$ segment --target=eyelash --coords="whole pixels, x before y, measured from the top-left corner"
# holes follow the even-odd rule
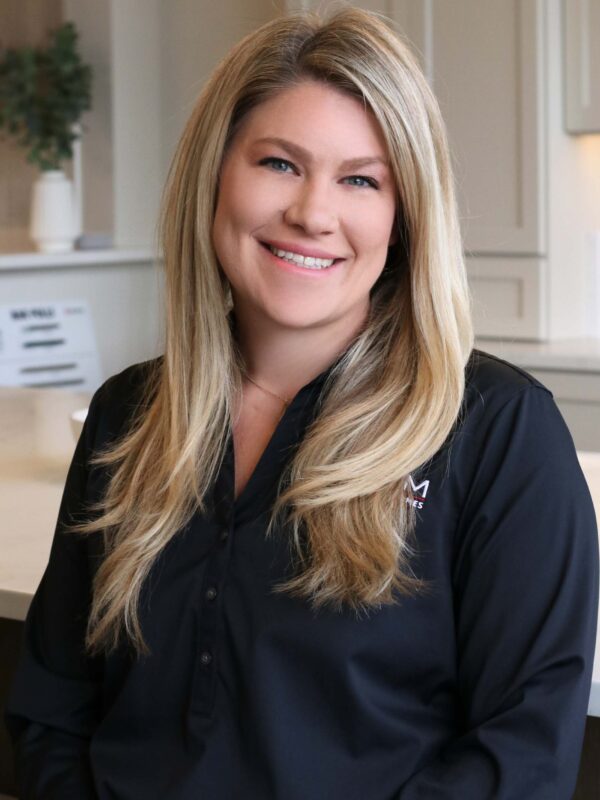
[[[352,184],[358,188],[368,188],[379,189],[378,185],[376,181],[370,177],[358,175],[352,175],[345,179],[346,180],[359,178],[358,179],[366,182],[366,185],[362,185]],[[288,160],[276,157],[266,157],[259,162],[260,165],[267,165],[275,163],[285,164],[291,167],[294,166]],[[283,172],[283,170],[274,170],[279,172]]]

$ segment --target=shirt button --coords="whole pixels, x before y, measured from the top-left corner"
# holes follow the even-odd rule
[[[207,666],[211,663],[212,659],[210,652],[206,651],[205,651],[201,653],[200,659],[202,664],[206,666]]]
[[[207,599],[212,600],[217,596],[217,589],[214,587],[209,587],[206,592],[205,595]]]

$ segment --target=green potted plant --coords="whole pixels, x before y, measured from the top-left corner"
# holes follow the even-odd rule
[[[73,144],[81,135],[80,117],[91,105],[91,67],[82,62],[77,50],[77,32],[73,23],[68,22],[50,33],[48,47],[27,47],[7,49],[0,53],[0,131],[13,139],[27,150],[27,161],[37,166],[41,173],[33,188],[30,233],[38,248],[45,252],[64,252],[73,249],[75,239],[79,234],[74,203],[72,182],[67,178],[62,168],[63,163],[73,158]]]

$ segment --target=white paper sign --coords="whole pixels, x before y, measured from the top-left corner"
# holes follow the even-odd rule
[[[102,374],[90,310],[86,300],[74,299],[45,303],[14,303],[0,306],[0,385],[11,386],[70,388],[92,391],[101,383]]]

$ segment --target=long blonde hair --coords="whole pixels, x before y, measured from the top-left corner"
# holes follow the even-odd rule
[[[274,522],[283,516],[297,570],[288,582],[272,587],[275,592],[288,592],[317,606],[350,607],[358,613],[396,601],[394,594],[413,594],[424,587],[409,567],[415,523],[409,477],[440,449],[457,419],[464,391],[464,368],[472,347],[470,309],[452,174],[444,125],[436,101],[406,41],[377,15],[351,6],[327,15],[295,12],[271,21],[239,42],[215,70],[201,94],[179,142],[164,191],[160,226],[166,281],[165,353],[148,376],[145,407],[104,451],[95,454],[90,463],[110,467],[106,491],[86,522],[71,527],[81,534],[103,531],[106,554],[95,576],[86,641],[88,652],[113,650],[124,633],[139,653],[149,653],[138,618],[140,590],[157,556],[197,510],[204,511],[230,435],[232,414],[241,393],[241,364],[228,317],[232,296],[210,240],[221,164],[227,146],[248,112],[276,92],[307,79],[322,81],[361,100],[375,114],[385,138],[398,193],[398,242],[390,248],[384,271],[372,291],[370,313],[366,325],[335,365],[323,388],[320,411],[308,429],[282,481],[266,535],[274,535]]]

